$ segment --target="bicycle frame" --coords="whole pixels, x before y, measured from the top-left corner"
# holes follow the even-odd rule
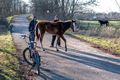
[[[28,45],[28,47],[30,51],[30,57],[32,57],[32,51],[30,50],[34,50],[36,47],[36,42],[32,41],[33,40],[29,38],[32,38],[25,35],[20,35],[24,38],[22,39],[25,39],[25,41]],[[26,38],[30,39],[29,40],[29,42],[28,42]]]
[[[25,42],[29,45],[27,46],[31,49],[35,49],[36,45],[36,42],[35,41],[31,41],[28,42],[26,38],[27,38],[30,40],[32,39],[29,39],[31,37],[29,37],[25,35],[21,35],[24,40],[25,38]],[[35,45],[34,46],[34,44],[35,44]]]
[[[29,39],[29,43],[26,38],[31,38],[25,35],[22,35],[23,39],[25,39],[25,40],[28,45],[28,46],[23,52],[23,56],[25,60],[28,64],[32,65],[32,68],[30,70],[34,68],[36,65],[37,67],[38,73],[39,75],[40,71],[39,67],[41,64],[41,57],[36,49],[37,45],[37,43],[33,41],[30,41],[33,39]],[[27,53],[25,53],[28,49],[29,51],[29,55],[30,55],[28,60],[25,55]],[[32,59],[32,63],[29,62],[29,59]]]

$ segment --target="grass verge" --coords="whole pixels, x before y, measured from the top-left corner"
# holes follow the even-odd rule
[[[103,38],[97,37],[92,37],[84,35],[83,35],[76,33],[71,34],[73,33],[66,33],[66,34],[78,39],[79,39],[86,42],[94,44],[94,47],[104,50],[108,52],[110,52],[114,55],[119,55],[120,57],[120,43],[115,43],[114,40],[110,39]]]
[[[20,80],[19,73],[19,62],[17,58],[15,53],[16,51],[16,50],[13,44],[11,35],[9,34],[11,33],[7,33],[5,34],[1,34],[0,37],[0,80]]]
[[[7,27],[5,26],[0,26],[0,80],[22,80],[20,78],[19,63],[18,59],[16,55],[16,50],[12,40],[11,34],[9,33]],[[8,24],[9,23],[12,21],[13,17],[14,16],[9,16],[11,17],[7,17]]]

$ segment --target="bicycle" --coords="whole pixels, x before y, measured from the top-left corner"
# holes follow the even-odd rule
[[[41,57],[36,49],[37,44],[36,43],[36,42],[29,40],[29,41],[28,43],[26,38],[30,38],[26,35],[21,35],[22,38],[26,40],[25,41],[28,45],[28,47],[23,50],[23,57],[26,62],[30,65],[32,66],[30,70],[30,72],[32,68],[33,69],[36,65],[38,72],[38,76],[40,73],[41,59]]]

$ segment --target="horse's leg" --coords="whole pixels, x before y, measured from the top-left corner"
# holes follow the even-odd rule
[[[62,37],[61,35],[61,37],[65,43],[65,51],[67,51],[67,47],[66,40],[63,35]]]
[[[40,39],[41,47],[43,50],[44,51],[46,50],[43,48],[43,44],[42,43],[43,37],[45,33],[45,31],[40,31],[41,33]]]
[[[57,37],[56,48],[57,51],[59,51],[58,47],[57,47],[60,37]]]
[[[59,38],[57,43],[59,47],[61,47],[61,43],[60,38]]]

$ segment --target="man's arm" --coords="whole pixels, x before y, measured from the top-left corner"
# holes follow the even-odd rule
[[[29,25],[29,29],[28,27],[29,31],[29,33],[32,29],[33,25],[32,24],[32,20]]]

